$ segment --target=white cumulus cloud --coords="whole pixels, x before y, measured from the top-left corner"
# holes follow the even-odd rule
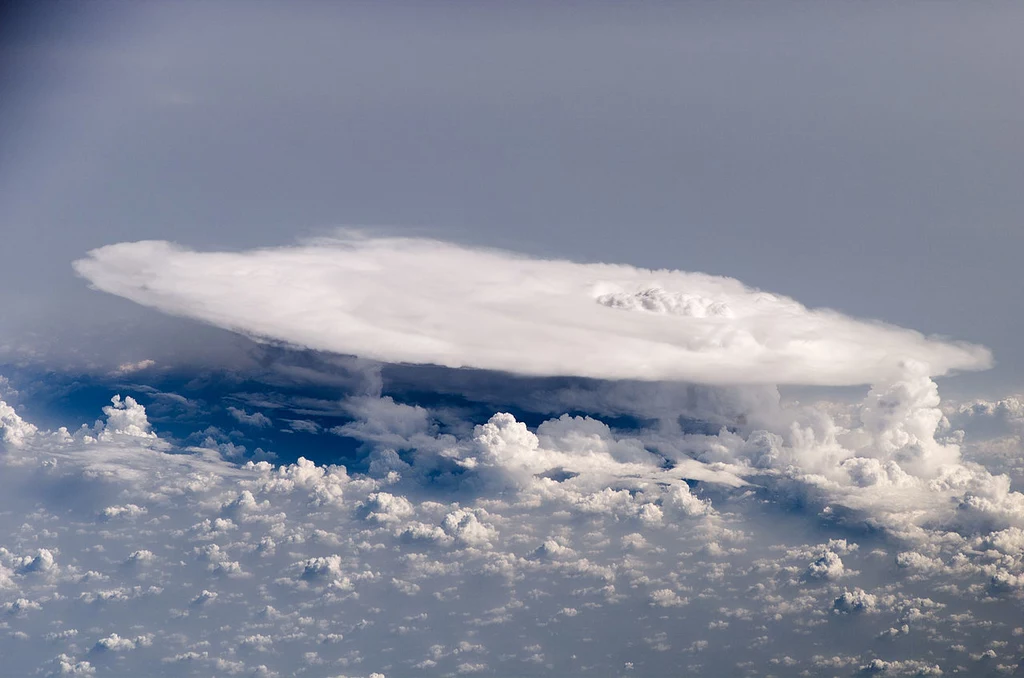
[[[372,473],[300,459],[294,464],[232,463],[208,448],[180,448],[149,433],[148,419],[127,396],[106,409],[107,421],[71,434],[40,430],[14,444],[0,435],[0,516],[0,590],[0,650],[12,675],[67,673],[111,675],[220,675],[291,675],[301,666],[311,675],[402,675],[426,668],[431,676],[466,673],[594,675],[606,667],[612,647],[641,675],[735,675],[750,666],[778,666],[777,675],[867,672],[893,675],[950,672],[967,660],[1010,666],[1024,649],[1015,625],[1024,583],[1024,497],[981,469],[925,453],[935,442],[925,430],[937,406],[923,381],[876,389],[860,407],[862,436],[812,417],[819,429],[684,436],[695,447],[716,438],[722,462],[690,460],[683,468],[647,449],[641,437],[624,437],[599,420],[564,415],[530,427],[506,413],[456,434],[438,434],[431,411],[380,398],[349,402],[368,443],[384,450],[397,438],[407,441],[409,459]],[[903,485],[854,481],[843,463],[851,458],[879,462],[878,472]],[[11,407],[0,431],[27,425]],[[794,497],[812,512],[777,510]],[[697,481],[688,470],[698,467],[714,482]],[[860,511],[835,525],[845,507]]]

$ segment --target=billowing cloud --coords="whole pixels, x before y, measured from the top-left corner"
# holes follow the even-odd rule
[[[247,413],[244,409],[237,408],[232,406],[226,409],[231,415],[235,419],[240,423],[259,428],[264,428],[272,425],[272,421],[267,416],[260,412],[256,412],[252,414]]]
[[[715,384],[786,383],[836,385],[884,382],[897,378],[911,362],[930,376],[989,367],[992,358],[984,347],[927,337],[911,330],[851,318],[827,309],[810,309],[789,298],[752,289],[734,279],[680,271],[639,269],[631,266],[534,259],[501,251],[476,249],[426,239],[374,238],[344,233],[297,246],[239,252],[196,252],[162,241],[123,243],[95,249],[73,265],[96,288],[172,314],[190,317],[257,338],[388,362],[480,368],[530,375],[566,375],[609,379],[676,380]]]
[[[701,482],[593,418],[560,416],[530,429],[507,413],[497,413],[463,437],[438,433],[429,409],[361,396],[345,404],[359,422],[349,430],[382,452],[367,473],[313,462],[237,464],[203,448],[181,449],[153,434],[145,408],[131,397],[114,397],[95,426],[51,431],[33,426],[0,400],[0,511],[18,519],[0,522],[0,630],[0,649],[12,674],[140,675],[158,665],[161,675],[448,675],[590,675],[611,665],[617,675],[732,675],[754,666],[776,675],[935,675],[957,671],[979,676],[1012,672],[1023,649],[1018,605],[1024,586],[1024,530],[1012,525],[1024,513],[1017,494],[984,492],[996,479],[933,453],[927,422],[935,420],[933,390],[924,379],[874,390],[860,406],[861,437],[813,422],[803,429],[683,436],[696,446],[712,437],[728,467],[768,485],[733,483],[722,462],[701,463],[712,482]],[[857,500],[869,523],[891,529],[899,522],[881,509],[896,505],[887,480],[852,482],[849,459],[875,460],[913,501],[902,520],[920,530],[857,530],[831,519]],[[764,499],[786,493],[786,486],[804,486],[812,514],[772,509]],[[973,514],[978,521],[949,520],[948,509]],[[383,452],[395,443],[408,461]]]

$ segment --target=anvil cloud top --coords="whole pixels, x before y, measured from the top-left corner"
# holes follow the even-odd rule
[[[74,266],[96,288],[175,315],[186,316],[262,339],[385,361],[489,369],[529,375],[568,375],[609,379],[676,380],[723,384],[751,383],[841,385],[883,382],[910,370],[936,376],[955,370],[986,369],[992,361],[988,350],[980,346],[929,338],[911,330],[852,318],[827,309],[810,309],[789,298],[752,289],[734,279],[673,270],[648,270],[629,266],[540,259],[426,239],[369,237],[347,232],[289,247],[236,252],[196,252],[162,241],[123,243],[95,249]]]

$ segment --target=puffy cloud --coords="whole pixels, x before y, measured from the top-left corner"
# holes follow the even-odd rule
[[[88,661],[83,660],[77,661],[72,657],[66,654],[60,654],[53,662],[56,675],[68,675],[91,676],[96,674],[95,667]]]
[[[452,460],[487,486],[522,488],[530,487],[545,479],[572,479],[581,487],[602,487],[616,479],[626,478],[678,485],[686,478],[740,486],[744,483],[735,475],[692,460],[683,460],[669,465],[664,458],[647,450],[641,439],[615,436],[605,423],[586,417],[573,417],[566,415],[542,423],[535,433],[509,413],[496,413],[485,423],[475,427],[470,441],[444,440],[446,446],[426,445],[426,464],[436,457]],[[660,507],[648,507],[642,511],[645,518],[656,521],[661,519]],[[692,509],[701,514],[702,509],[693,505]]]
[[[151,645],[154,638],[150,635],[139,636],[134,638],[123,637],[113,632],[109,636],[99,639],[93,648],[98,651],[124,652],[133,650],[140,646],[145,647]]]
[[[833,608],[836,613],[873,613],[877,611],[879,603],[878,597],[859,588],[852,590],[846,590],[838,597],[833,601]]]
[[[303,420],[290,420],[289,425],[290,429],[297,432],[316,434],[320,432],[320,425],[313,421],[309,420]]]
[[[709,500],[699,498],[692,493],[686,484],[676,484],[668,493],[663,505],[671,514],[688,517],[702,516],[714,513]]]
[[[34,556],[27,556],[23,558],[21,564],[16,571],[20,574],[54,574],[59,570],[54,553],[47,549],[40,549],[38,553]]]
[[[922,366],[910,364],[905,377],[892,383],[872,388],[860,409],[861,428],[857,432],[862,438],[854,443],[862,447],[870,447],[875,456],[894,459],[903,467],[926,473],[959,460],[959,449],[954,445],[942,445],[935,440],[936,430],[943,419],[937,385],[925,374]]]
[[[37,427],[23,420],[12,407],[0,399],[0,438],[5,443],[16,447],[21,446],[32,436],[37,432]]]
[[[343,501],[344,490],[350,480],[344,467],[334,466],[319,466],[301,456],[295,464],[283,465],[275,468],[269,462],[248,462],[245,468],[255,470],[260,474],[259,487],[262,491],[290,493],[297,489],[307,490],[310,497],[310,503],[316,506],[339,504]]]
[[[110,506],[103,509],[100,515],[104,519],[110,519],[123,517],[134,518],[147,514],[147,509],[134,504],[128,504],[123,506]]]
[[[937,665],[917,660],[900,660],[888,661],[876,658],[859,668],[862,673],[890,676],[938,676],[943,675],[942,669]]]
[[[946,419],[943,423],[950,441],[960,444],[966,458],[982,463],[988,468],[1009,474],[1017,483],[1024,477],[1024,464],[1021,453],[1024,448],[1024,396],[1013,395],[997,400],[986,400],[980,399],[967,402],[947,402],[942,409]]]
[[[754,483],[766,483],[782,496],[810,503],[832,519],[859,522],[915,542],[935,542],[939,534],[967,539],[996,530],[1024,524],[1024,494],[1014,491],[1011,478],[964,459],[961,452],[964,435],[950,436],[950,425],[943,413],[937,387],[919,363],[905,363],[903,377],[873,386],[862,402],[844,407],[833,404],[780,408],[764,421],[771,429],[721,430],[717,436],[685,434],[679,447]]]
[[[145,359],[140,361],[123,363],[118,366],[112,373],[115,376],[124,376],[145,370],[146,370],[156,365],[156,361],[149,359]]]
[[[459,542],[472,546],[485,547],[490,547],[490,541],[497,536],[497,532],[492,526],[480,521],[475,512],[458,509],[446,515],[442,523],[442,529]]]
[[[151,431],[151,427],[147,417],[145,408],[133,398],[129,396],[122,399],[120,395],[116,395],[111,399],[112,405],[103,408],[103,412],[107,415],[107,422],[99,436],[101,440],[111,440],[118,436],[127,436],[141,438],[157,438],[156,434]]]
[[[259,428],[263,428],[271,426],[272,422],[267,416],[260,412],[249,414],[243,409],[230,406],[227,409],[231,416],[240,423]]]
[[[24,598],[20,598],[12,602],[4,603],[2,607],[10,614],[18,615],[30,611],[37,611],[42,610],[42,605],[35,601]]]
[[[670,589],[660,589],[650,593],[651,604],[660,607],[680,607],[686,605],[689,601],[687,598],[681,597],[674,591]]]
[[[367,519],[373,521],[384,523],[395,523],[400,522],[412,516],[415,512],[413,506],[405,497],[393,495],[387,492],[379,492],[369,495],[367,505]]]
[[[178,448],[152,437],[127,435],[120,421],[62,436],[40,430],[0,456],[0,513],[18,518],[0,522],[0,619],[23,635],[0,636],[0,651],[21,674],[60,669],[137,674],[157,665],[166,675],[290,673],[300,666],[325,675],[396,675],[417,667],[431,672],[592,673],[607,665],[608,647],[623,648],[638,674],[679,671],[726,676],[748,666],[779,666],[776,672],[952,670],[966,653],[948,648],[952,636],[984,661],[1008,662],[1021,642],[1001,620],[1017,614],[1022,539],[1012,487],[960,462],[931,467],[934,458],[905,452],[930,446],[923,423],[935,400],[914,384],[877,387],[896,414],[854,436],[862,407],[878,408],[874,394],[849,417],[822,418],[796,407],[761,436],[741,427],[715,435],[679,433],[680,450],[714,444],[716,462],[666,457],[650,447],[645,429],[625,434],[592,417],[560,416],[531,427],[507,413],[441,435],[432,411],[376,397],[347,404],[372,451],[349,469],[300,459],[293,464],[233,463],[204,448]],[[889,484],[851,473],[849,460],[867,460]],[[864,639],[887,639],[876,656]],[[123,431],[104,440],[93,434],[109,429]],[[390,446],[401,437],[404,462]],[[821,626],[816,646],[805,642]]]
[[[1024,435],[1024,396],[1012,395],[997,401],[976,400],[966,403],[955,404],[946,411],[951,427],[967,429],[974,438],[986,438],[1007,435]]]
[[[827,551],[809,565],[806,573],[808,577],[829,580],[834,580],[842,578],[846,573],[844,565],[840,556],[836,553],[832,551]]]
[[[234,253],[199,253],[162,241],[123,243],[95,249],[73,265],[96,288],[172,314],[191,317],[255,337],[384,361],[481,368],[531,375],[572,375],[610,379],[681,380],[705,383],[750,383],[851,384],[883,382],[901,373],[906,360],[920,361],[928,375],[987,367],[992,360],[983,347],[927,338],[915,332],[873,322],[858,321],[832,311],[809,309],[791,299],[749,288],[734,279],[685,272],[539,259],[423,239],[373,238],[345,233],[299,246]]]

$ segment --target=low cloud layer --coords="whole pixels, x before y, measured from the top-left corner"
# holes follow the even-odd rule
[[[292,247],[236,252],[196,252],[162,241],[123,243],[95,249],[73,266],[96,288],[172,314],[189,317],[261,339],[389,362],[480,368],[530,375],[565,375],[607,379],[676,380],[714,384],[795,384],[840,385],[887,382],[903,376],[908,369],[931,376],[990,367],[992,357],[984,347],[927,337],[913,331],[870,321],[856,320],[830,310],[808,308],[789,298],[750,289],[735,279],[669,270],[651,271],[630,266],[533,259],[501,251],[476,249],[426,239],[372,238],[345,234]]]
[[[949,431],[931,380],[921,377],[875,390],[844,414],[839,404],[776,408],[773,427],[667,437],[663,428],[626,435],[593,418],[562,415],[530,428],[503,411],[457,435],[438,432],[435,411],[384,397],[353,396],[341,404],[356,419],[325,437],[350,436],[365,442],[370,461],[366,473],[300,459],[295,463],[240,462],[229,448],[181,446],[156,434],[144,407],[133,396],[115,396],[94,425],[46,431],[0,400],[0,512],[19,519],[0,522],[0,649],[12,674],[65,675],[307,675],[311,676],[482,675],[923,675],[1012,673],[1024,648],[1018,610],[1024,590],[1024,500],[1004,478],[959,459],[957,441],[970,433]],[[976,403],[949,409],[984,419],[1004,405]]]

